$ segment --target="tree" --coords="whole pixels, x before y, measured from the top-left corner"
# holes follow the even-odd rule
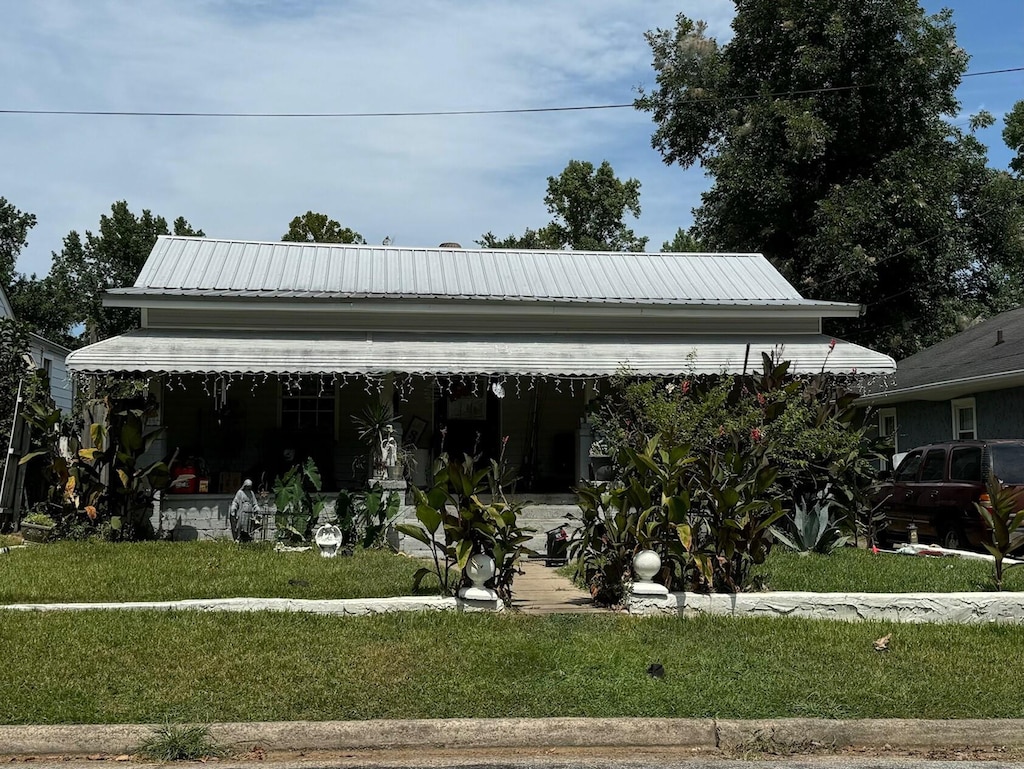
[[[680,226],[677,230],[672,240],[664,242],[661,248],[661,252],[684,253],[700,253],[704,251],[703,247],[695,237]]]
[[[124,201],[117,201],[111,207],[111,215],[101,215],[98,234],[86,230],[84,241],[76,231],[72,231],[65,237],[62,252],[54,254],[49,287],[64,304],[67,313],[59,320],[68,336],[77,325],[85,325],[85,341],[92,342],[123,333],[139,325],[139,310],[125,308],[103,308],[102,293],[110,289],[132,285],[153,248],[158,236],[172,234],[163,216],[155,216],[146,208],[137,217]],[[174,220],[173,235],[204,237],[202,230],[195,230],[183,217]]]
[[[32,214],[22,212],[4,198],[0,196],[0,286],[6,290],[11,284],[15,274],[15,269],[18,257],[21,251],[27,244],[27,233],[36,223],[36,217]]]
[[[287,242],[313,242],[332,243],[365,244],[365,239],[357,232],[349,228],[342,228],[339,222],[330,218],[325,214],[308,211],[306,213],[291,220],[288,231],[281,239]]]
[[[527,229],[522,237],[512,235],[500,240],[488,231],[476,243],[486,248],[567,249],[601,251],[643,251],[649,238],[636,236],[623,222],[627,214],[637,218],[640,214],[639,192],[641,183],[635,179],[620,182],[608,160],[595,169],[590,162],[571,160],[560,175],[549,177],[545,203],[554,220],[538,230]]]
[[[715,181],[695,213],[694,235],[711,250],[762,251],[805,296],[867,304],[867,314],[860,320],[835,325],[842,333],[901,357],[950,333],[963,306],[961,295],[975,267],[966,244],[970,228],[988,212],[983,203],[987,161],[980,143],[945,119],[959,112],[955,91],[967,65],[967,54],[957,46],[950,11],[927,17],[916,0],[738,0],[731,41],[721,46],[707,34],[706,24],[678,15],[674,29],[648,32],[658,87],[639,96],[635,106],[651,113],[656,126],[651,142],[667,162],[688,167],[700,161]]]
[[[1010,162],[1011,169],[1019,176],[1024,176],[1024,99],[1017,102],[1004,119],[1004,129],[1002,134],[1004,141],[1009,148],[1015,151],[1016,155]]]

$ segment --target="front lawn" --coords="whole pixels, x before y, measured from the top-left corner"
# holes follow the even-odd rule
[[[402,718],[612,716],[659,717],[1024,718],[1019,660],[1024,658],[1024,634],[1015,626],[896,625],[891,623],[850,623],[771,618],[640,618],[621,615],[415,614],[349,618],[263,612],[248,614],[98,611],[83,613],[25,613],[0,610],[0,656],[5,662],[0,681],[0,724]],[[871,641],[891,632],[890,652],[874,652]],[[652,662],[664,666],[663,679],[646,673]]]
[[[768,590],[824,592],[971,592],[991,590],[992,564],[987,562],[949,557],[928,557],[896,555],[889,553],[874,554],[867,550],[849,547],[841,549],[830,555],[800,554],[775,546],[765,563],[755,569],[755,574],[763,576]],[[1024,591],[1024,566],[1006,572],[1004,590]]]
[[[275,553],[269,544],[238,545],[228,541],[183,543],[156,542],[142,543],[61,542],[15,551],[0,557],[0,603],[134,601],[237,597],[338,598],[360,598],[410,595],[414,572],[424,563],[418,560],[381,551],[358,551],[354,556],[326,559],[311,551],[300,553]],[[429,583],[424,593],[435,592]]]

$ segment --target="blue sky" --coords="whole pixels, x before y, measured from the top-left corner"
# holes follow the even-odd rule
[[[651,56],[642,34],[650,28],[671,26],[677,12],[707,19],[714,35],[727,40],[733,5],[729,0],[484,0],[348,0],[309,2],[265,0],[0,0],[0,103],[4,108],[169,111],[404,111],[504,108],[630,102],[636,86],[652,84]],[[707,182],[700,169],[667,168],[649,144],[653,126],[648,115],[627,110],[529,115],[320,120],[29,116],[0,115],[0,195],[39,218],[18,268],[43,274],[67,231],[92,229],[117,198],[171,218],[182,215],[214,237],[279,240],[292,216],[310,209],[328,213],[375,243],[389,235],[397,245],[421,246],[454,240],[468,246],[488,229],[501,236],[548,222],[543,202],[547,176],[559,173],[570,159],[611,162],[619,176],[640,179],[643,214],[634,226],[654,251],[681,226],[687,226]],[[927,11],[952,7],[961,45],[972,55],[970,71],[1024,66],[1024,3],[1020,0],[925,0]],[[1024,94],[1024,73],[966,79],[960,93],[964,117],[984,107],[1000,117]],[[1004,168],[1009,158],[996,126],[984,133],[993,165]]]

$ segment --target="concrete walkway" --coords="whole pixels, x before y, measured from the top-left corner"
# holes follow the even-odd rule
[[[607,613],[611,610],[595,607],[589,594],[575,586],[572,581],[558,573],[556,568],[546,567],[542,560],[527,560],[522,563],[522,573],[515,576],[513,587],[513,608],[527,614],[545,615],[550,614]]]

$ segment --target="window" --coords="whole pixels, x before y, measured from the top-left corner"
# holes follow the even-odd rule
[[[916,480],[917,472],[922,460],[922,452],[916,451],[907,455],[898,467],[895,477],[895,481],[908,482],[912,482]]]
[[[965,398],[952,401],[952,412],[953,438],[957,440],[977,439],[975,403],[975,398]]]
[[[333,385],[323,389],[319,381],[297,383],[291,382],[282,384],[281,413],[281,427],[289,430],[310,431],[333,435],[334,431],[335,397]]]
[[[943,449],[934,449],[927,452],[921,469],[920,480],[923,482],[928,482],[943,481],[946,461],[946,451]]]
[[[43,363],[43,367],[46,377],[52,378],[52,368],[53,360],[49,358],[44,358]]]
[[[897,431],[896,412],[896,408],[885,408],[878,411],[878,437],[891,439],[894,453],[899,453]]]
[[[950,465],[950,481],[959,481],[978,482],[982,480],[981,472],[982,456],[981,447],[960,447],[952,449]]]

